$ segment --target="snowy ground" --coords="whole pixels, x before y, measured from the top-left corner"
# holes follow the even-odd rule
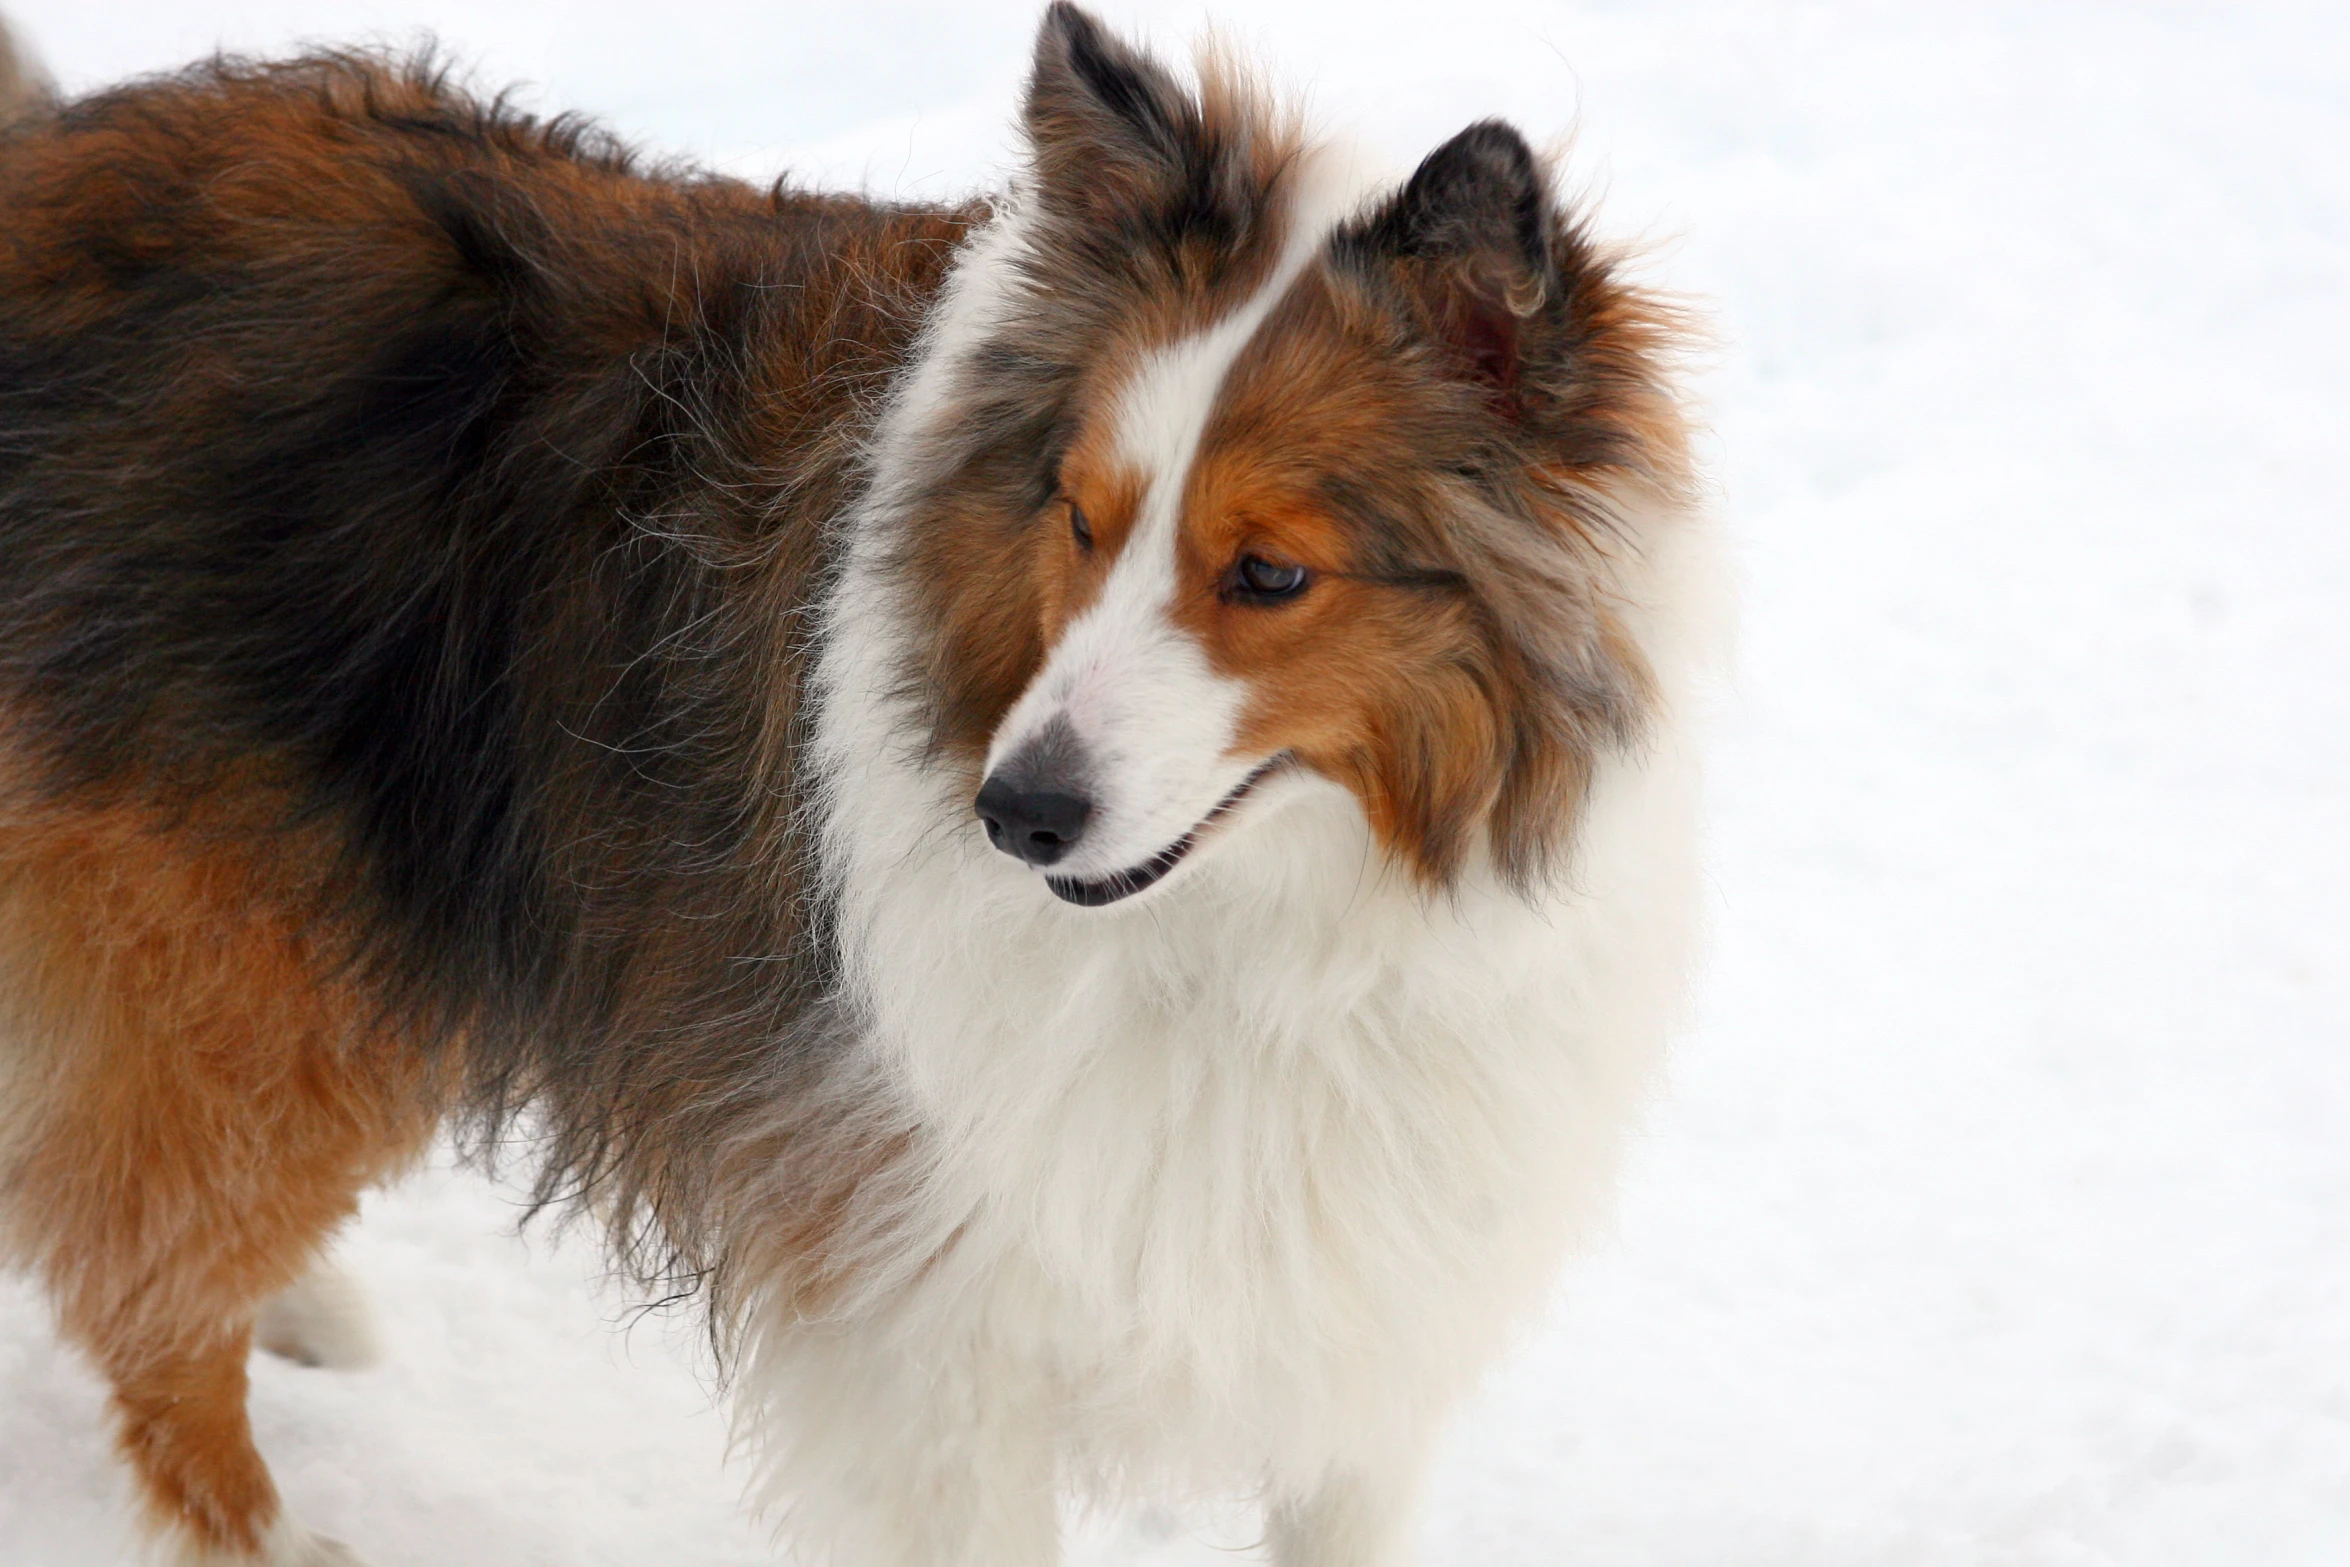
[[[1307,4],[1228,9],[1234,31],[1405,160],[1475,116],[1504,112],[1541,135],[1581,126],[1576,161],[1618,231],[1656,240],[1655,276],[1710,303],[1722,344],[1706,383],[1720,486],[1745,564],[1744,665],[1716,776],[1719,944],[1702,1014],[1630,1176],[1617,1241],[1572,1269],[1558,1313],[1458,1425],[1434,1493],[1424,1555],[1443,1567],[1877,1567],[2350,1562],[2350,237],[2350,17],[2336,6]],[[348,1379],[261,1362],[254,1401],[263,1442],[301,1511],[390,1567],[728,1567],[772,1560],[763,1530],[741,1519],[686,1325],[620,1320],[586,1249],[514,1239],[506,1201],[472,1178],[438,1171],[374,1202],[348,1250],[388,1317],[388,1366]],[[997,161],[1030,21],[1027,5],[524,4],[517,0],[5,0],[74,88],[204,51],[433,25],[493,80],[531,79],[543,105],[594,109],[631,134],[750,173],[789,166],[890,191],[967,186]],[[56,1350],[33,1296],[0,1284],[0,1564],[107,1567],[129,1558],[93,1380]],[[1140,1526],[1098,1548],[1105,1562],[1230,1561]],[[1112,5],[1171,43],[1195,25],[1189,7]]]

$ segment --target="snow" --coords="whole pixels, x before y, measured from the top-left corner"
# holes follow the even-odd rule
[[[2320,5],[1357,3],[1257,0],[1229,30],[1402,161],[1483,114],[1562,134],[1615,232],[1647,237],[1650,275],[1711,315],[1711,457],[1745,577],[1740,687],[1722,720],[1714,801],[1718,937],[1701,1010],[1628,1178],[1618,1234],[1568,1271],[1558,1311],[1457,1424],[1433,1488],[1423,1557],[1446,1567],[2330,1563],[2350,1553],[2350,463],[2350,13]],[[384,1313],[388,1363],[350,1376],[255,1363],[260,1437],[300,1512],[386,1566],[770,1562],[769,1530],[744,1518],[688,1319],[630,1317],[587,1245],[515,1230],[512,1202],[475,1177],[438,1168],[371,1202],[346,1251]],[[531,80],[537,104],[592,109],[637,138],[754,174],[790,167],[891,192],[968,187],[998,165],[1032,15],[1027,5],[585,4],[12,0],[18,21],[75,88],[201,53],[433,27],[489,81]],[[56,1346],[31,1290],[0,1285],[0,1563],[104,1567],[130,1557],[94,1379]],[[1083,1553],[1106,1564],[1230,1561],[1150,1518],[1094,1532]],[[1108,15],[1178,45],[1198,23],[1189,6],[1111,5]]]

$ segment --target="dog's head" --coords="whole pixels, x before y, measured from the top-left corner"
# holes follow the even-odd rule
[[[1555,200],[1548,172],[1513,128],[1476,123],[1434,151],[1401,184],[1365,185],[1214,57],[1193,91],[1070,5],[1055,5],[1042,26],[1024,117],[1034,159],[1004,301],[966,357],[893,559],[917,628],[904,675],[940,754],[970,768],[981,830],[1070,902],[1112,903],[1240,836],[1256,799],[1294,769],[1350,790],[1385,850],[1425,884],[1443,886],[1483,851],[1506,880],[1530,885],[1557,859],[1597,756],[1638,735],[1651,679],[1612,596],[1627,493],[1670,493],[1682,481],[1685,438],[1661,368],[1671,332]]]

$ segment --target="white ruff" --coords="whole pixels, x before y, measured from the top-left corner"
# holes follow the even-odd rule
[[[759,1323],[744,1405],[803,1544],[849,1567],[873,1563],[1037,1564],[1052,1559],[1054,1482],[1097,1496],[1141,1489],[1262,1494],[1288,1561],[1387,1562],[1426,1446],[1443,1415],[1543,1299],[1564,1251],[1602,1215],[1625,1134],[1682,1008],[1697,926],[1696,768],[1685,731],[1714,639],[1712,548],[1693,519],[1633,514],[1620,593],[1663,691],[1653,738],[1640,756],[1601,764],[1565,891],[1533,907],[1473,869],[1455,898],[1431,901],[1385,865],[1353,796],[1333,783],[1295,775],[1262,794],[1143,907],[1072,908],[985,840],[961,784],[922,762],[920,720],[892,690],[902,610],[881,564],[926,428],[952,414],[954,381],[1000,311],[1026,227],[1017,208],[971,243],[880,441],[880,473],[825,628],[817,756],[830,785],[822,830],[855,1000],[929,1163],[892,1258],[873,1258],[872,1286],[824,1320]],[[1317,238],[1361,190],[1317,202]]]

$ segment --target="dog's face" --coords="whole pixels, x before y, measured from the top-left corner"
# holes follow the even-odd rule
[[[1365,194],[1211,63],[1196,97],[1071,8],[1055,7],[1041,33],[1027,116],[1037,163],[1016,297],[971,361],[927,498],[909,517],[897,565],[931,634],[906,672],[943,752],[976,761],[979,829],[1070,902],[1101,905],[1133,895],[1241,837],[1253,804],[1293,769],[1349,789],[1388,852],[1426,883],[1443,884],[1484,844],[1505,876],[1533,879],[1563,841],[1597,752],[1636,733],[1649,682],[1610,601],[1614,494],[1678,481],[1681,428],[1656,366],[1662,329],[1554,208],[1541,169],[1514,130],[1475,125],[1432,154],[1402,188]]]

